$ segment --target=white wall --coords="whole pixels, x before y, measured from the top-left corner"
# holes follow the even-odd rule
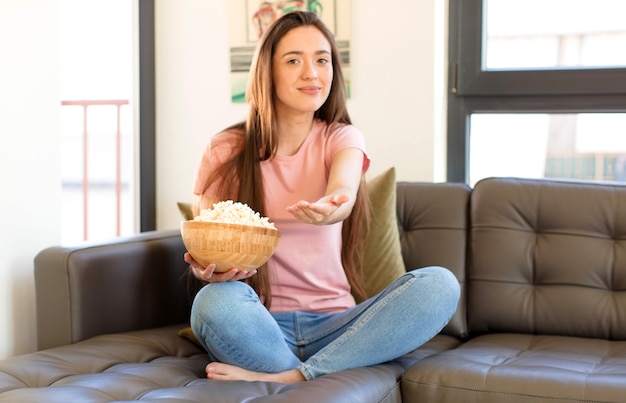
[[[392,166],[397,167],[398,180],[445,181],[445,76],[447,0],[402,0],[391,7],[381,7],[379,2],[353,0],[353,26],[351,58],[352,92],[349,107],[353,121],[365,134],[372,163],[370,176]],[[180,219],[175,202],[189,199],[200,155],[209,137],[228,125],[245,118],[246,105],[230,104],[228,31],[228,0],[156,0],[157,114],[157,228],[178,228]]]
[[[36,345],[33,259],[37,252],[46,247],[60,242],[60,220],[61,182],[59,152],[59,81],[58,0],[1,0],[0,5],[0,164],[2,190],[0,200],[0,352],[0,358],[35,350]]]

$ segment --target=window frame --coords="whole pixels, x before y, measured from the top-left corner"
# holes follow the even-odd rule
[[[139,228],[140,232],[156,230],[156,147],[155,60],[155,9],[154,0],[138,0],[139,33],[139,162]]]
[[[452,182],[468,182],[470,117],[474,113],[549,113],[626,112],[626,68],[566,68],[519,70],[485,70],[483,66],[483,46],[484,33],[483,0],[450,0],[449,15],[449,45],[448,126],[447,179]]]

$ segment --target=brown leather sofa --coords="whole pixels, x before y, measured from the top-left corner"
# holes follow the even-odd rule
[[[456,315],[442,333],[414,352],[389,363],[344,371],[295,385],[209,381],[202,377],[207,355],[193,343],[178,335],[188,316],[182,255],[185,251],[177,231],[150,232],[109,242],[69,248],[53,247],[42,251],[35,259],[39,351],[0,361],[0,402],[102,402],[139,400],[161,402],[521,402],[626,402],[626,185],[504,178],[483,180],[473,190],[462,184],[397,183],[397,213],[406,268],[434,265],[446,266],[456,274],[464,290]]]

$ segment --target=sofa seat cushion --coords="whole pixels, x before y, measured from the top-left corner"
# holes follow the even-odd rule
[[[557,401],[580,402],[624,402],[626,395],[626,342],[572,337],[517,334],[491,334],[476,337],[456,348],[419,361],[402,376],[403,402],[458,402],[462,401],[483,402],[553,402]]]
[[[158,388],[170,388],[185,385],[199,378],[208,360],[207,355],[195,345],[177,336],[180,325],[145,331],[140,331],[99,336],[76,343],[9,358],[0,362],[0,401],[49,402],[103,402],[132,399]]]
[[[380,365],[343,371],[325,376],[312,381],[289,385],[275,383],[210,381],[205,378],[204,369],[209,360],[203,350],[177,333],[183,324],[161,328],[97,336],[76,343],[13,357],[0,361],[0,402],[44,402],[48,403],[132,401],[189,401],[252,402],[258,401],[287,402],[343,402],[348,401],[371,402],[399,402],[401,398],[399,379],[402,373],[418,360],[459,345],[458,339],[448,336],[438,336],[420,348],[396,360]]]

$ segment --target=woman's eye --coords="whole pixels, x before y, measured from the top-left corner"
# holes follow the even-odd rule
[[[298,60],[296,59],[291,59],[287,60],[287,63],[290,64],[294,64],[298,63]]]
[[[330,63],[330,60],[326,58],[320,58],[322,59],[318,59],[318,63],[322,64],[326,64]]]

